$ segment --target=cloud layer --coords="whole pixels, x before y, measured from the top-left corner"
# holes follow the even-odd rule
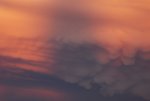
[[[66,1],[63,3],[58,3],[57,8],[50,6],[51,8],[42,5],[52,5],[52,3],[38,3],[34,5],[36,3],[26,1],[20,2],[16,0],[13,3],[8,0],[6,2],[2,1],[3,6],[0,9],[0,22],[1,20],[0,29],[1,36],[0,45],[0,59],[1,67],[14,68],[19,68],[53,75],[68,82],[77,84],[91,90],[95,85],[99,86],[99,90],[101,94],[109,96],[120,93],[131,93],[142,97],[146,99],[150,100],[150,51],[150,33],[149,35],[150,21],[149,19],[150,15],[149,0],[129,0],[119,0],[96,1],[98,0],[90,1],[81,0],[80,2],[74,2],[74,7],[71,2]],[[77,5],[80,3],[85,5]]]
[[[58,70],[56,74],[59,77],[69,82],[78,84],[86,88],[90,89],[94,84],[99,85],[100,92],[105,95],[113,95],[119,93],[126,93],[124,92],[132,93],[150,100],[150,68],[149,69],[150,62],[150,58],[149,54],[150,50],[150,44],[149,37],[150,39],[149,30],[150,26],[148,17],[150,16],[149,8],[147,4],[145,4],[149,1],[136,1],[138,2],[132,1],[121,1],[115,2],[112,0],[112,2],[103,2],[105,5],[105,7],[101,6],[101,7],[97,6],[93,9],[89,7],[89,12],[90,10],[94,11],[85,13],[85,16],[89,14],[88,23],[84,20],[81,21],[79,20],[78,21],[82,27],[78,28],[78,25],[72,21],[76,21],[75,19],[79,19],[83,19],[79,16],[73,17],[72,20],[66,20],[63,18],[59,18],[63,21],[66,21],[59,24],[64,26],[57,27],[58,35],[56,32],[56,37],[59,38],[57,42],[63,43],[58,50],[58,53],[56,53],[56,58],[55,63]],[[67,15],[71,17],[70,13]]]

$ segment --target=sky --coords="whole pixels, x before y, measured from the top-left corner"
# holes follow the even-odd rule
[[[150,36],[149,32],[150,26],[150,0],[73,0],[71,1],[65,0],[2,0],[0,2],[0,101],[76,101],[150,101],[150,40],[149,42]]]

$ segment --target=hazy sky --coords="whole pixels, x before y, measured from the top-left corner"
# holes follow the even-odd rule
[[[71,0],[73,1],[65,0],[1,0],[0,3],[0,75],[0,101],[76,101],[150,101],[150,43],[150,36],[149,32],[150,26],[150,1],[146,0]]]

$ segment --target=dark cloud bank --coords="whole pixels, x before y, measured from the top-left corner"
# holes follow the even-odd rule
[[[47,45],[43,46],[46,51],[42,51],[40,57],[44,57],[47,56],[45,61],[52,60],[54,61],[50,63],[46,62],[41,62],[34,60],[17,58],[8,56],[2,56],[2,54],[0,58],[1,62],[1,73],[0,77],[1,79],[0,84],[7,88],[5,96],[4,101],[13,101],[25,100],[46,101],[62,101],[59,99],[53,99],[55,98],[54,95],[49,95],[51,97],[37,97],[37,95],[30,97],[26,98],[25,95],[18,95],[19,91],[23,93],[25,89],[29,89],[33,90],[41,88],[48,90],[54,89],[54,91],[59,92],[58,95],[56,93],[55,97],[59,96],[60,98],[59,93],[61,92],[68,94],[67,99],[68,97],[68,101],[101,101],[99,100],[108,101],[120,100],[123,101],[134,101],[132,100],[140,101],[144,101],[149,100],[149,75],[150,71],[148,66],[150,61],[139,58],[140,51],[135,56],[135,63],[129,64],[125,64],[118,58],[113,59],[106,63],[100,61],[97,56],[101,53],[106,52],[104,48],[100,47],[99,45],[91,44],[85,44],[67,43],[52,41],[47,41]],[[35,70],[21,69],[21,66],[24,66],[26,63],[27,68],[29,66],[37,67],[38,71],[38,67],[44,68],[45,66],[47,72],[41,73]],[[48,50],[49,44],[54,44],[55,48],[53,48],[55,54],[47,53]],[[40,50],[35,52],[34,55],[39,55]],[[53,74],[51,74],[51,67],[54,68]],[[14,94],[13,92],[17,91],[20,87],[20,90]],[[29,54],[34,52],[30,50]],[[73,97],[69,97],[69,93]],[[20,68],[16,65],[19,64]],[[39,47],[37,44],[35,47]],[[27,90],[28,93],[31,90]]]

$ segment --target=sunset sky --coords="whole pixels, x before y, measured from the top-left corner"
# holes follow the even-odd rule
[[[150,101],[150,0],[69,0],[0,0],[0,101]]]

